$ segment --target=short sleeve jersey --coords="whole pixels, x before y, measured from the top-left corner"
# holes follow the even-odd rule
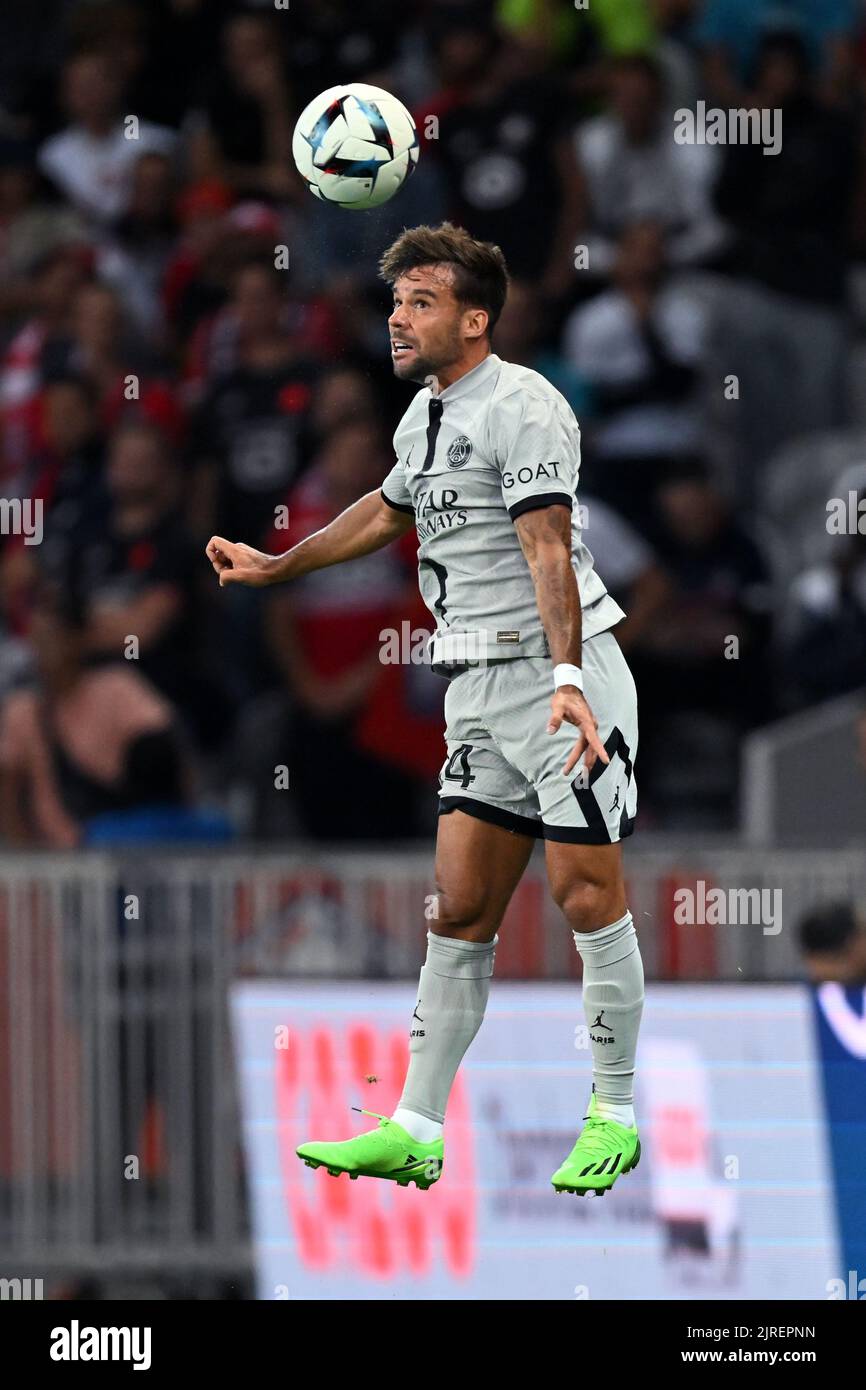
[[[572,559],[583,610],[584,639],[613,627],[625,616],[594,570],[591,554],[582,541],[576,497],[580,457],[580,430],[567,400],[541,374],[493,355],[437,395],[427,386],[418,391],[394,434],[396,461],[381,490],[389,506],[414,514],[419,541],[419,582],[424,601],[437,622],[436,634],[484,632],[488,657],[549,655],[539,614],[533,581],[513,522],[527,511],[556,504],[570,509]]]

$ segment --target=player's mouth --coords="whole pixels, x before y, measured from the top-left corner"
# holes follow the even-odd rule
[[[415,350],[413,345],[408,343],[404,340],[391,339],[391,356],[396,360]]]

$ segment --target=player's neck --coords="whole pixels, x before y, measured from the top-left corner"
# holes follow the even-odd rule
[[[438,395],[484,362],[491,354],[490,344],[485,344],[484,348],[471,357],[465,357],[454,363],[442,369],[429,379],[428,383],[434,395]]]

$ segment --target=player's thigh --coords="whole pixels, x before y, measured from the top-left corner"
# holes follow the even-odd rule
[[[436,914],[429,924],[434,934],[457,936],[467,940],[488,941],[493,938],[529,860],[535,840],[532,836],[514,832],[455,809],[439,817],[436,854]]]
[[[598,722],[598,735],[607,752],[608,762],[598,759],[587,775],[584,757],[568,777],[562,771],[578,737],[578,729],[565,721],[554,735],[547,735],[551,681],[547,663],[527,660],[514,663],[515,672],[499,684],[494,730],[511,764],[526,776],[537,797],[545,840],[591,849],[609,847],[632,834],[637,804],[634,758],[637,745],[637,701],[633,677],[613,634],[605,632],[584,642],[583,668],[586,697]]]
[[[626,914],[627,904],[622,862],[622,848],[620,843],[602,845],[570,843],[552,840],[545,840],[545,855],[548,878],[552,895],[570,928],[578,932],[593,931],[617,921]]]

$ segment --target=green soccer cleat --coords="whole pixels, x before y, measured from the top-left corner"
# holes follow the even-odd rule
[[[296,1148],[297,1155],[310,1167],[324,1166],[332,1176],[347,1172],[352,1180],[362,1176],[392,1180],[402,1187],[413,1181],[418,1189],[426,1190],[440,1178],[444,1160],[444,1143],[442,1137],[430,1143],[421,1143],[412,1138],[399,1124],[374,1112],[361,1111],[379,1120],[379,1127],[345,1141],[333,1142],[307,1142]]]
[[[636,1167],[641,1157],[641,1147],[636,1126],[626,1127],[614,1121],[599,1118],[596,1113],[596,1096],[592,1093],[585,1124],[571,1153],[552,1177],[551,1184],[558,1193],[567,1192],[582,1195],[590,1191],[601,1197],[612,1186],[618,1177]]]

